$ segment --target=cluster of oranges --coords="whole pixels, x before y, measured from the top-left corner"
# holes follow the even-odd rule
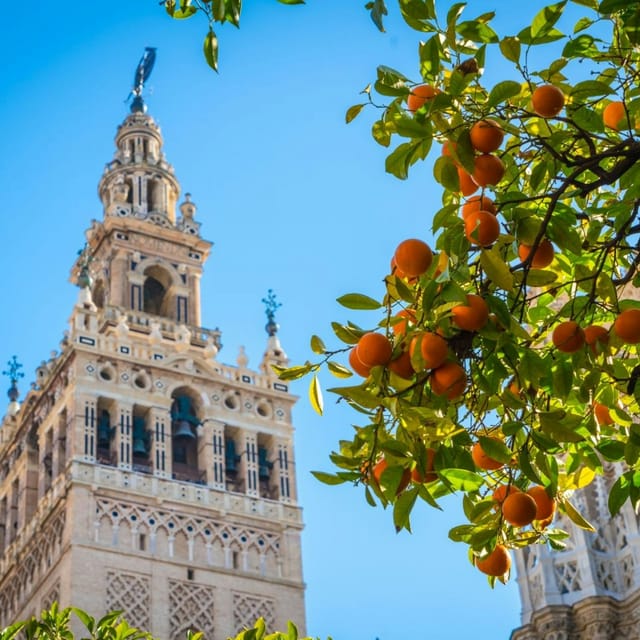
[[[459,360],[456,343],[461,332],[471,337],[489,322],[490,314],[486,301],[479,295],[467,293],[466,301],[451,308],[448,322],[428,327],[419,307],[407,307],[388,321],[391,329],[388,333],[373,331],[363,334],[349,353],[350,368],[362,377],[370,377],[373,367],[382,367],[405,380],[426,380],[432,393],[451,402],[460,401],[468,386],[467,373]],[[505,133],[499,122],[484,117],[472,125],[467,134],[473,150],[473,171],[467,161],[464,167],[459,160],[456,143],[446,140],[441,151],[453,161],[459,180],[459,192],[464,199],[460,211],[466,237],[471,245],[487,249],[500,237],[499,206],[483,192],[485,187],[498,185],[505,175],[505,166],[498,152],[504,141]],[[513,474],[500,471],[505,465],[487,455],[478,440],[471,448],[472,459],[477,469],[488,473],[488,486],[495,487],[493,499],[504,523],[516,529],[533,525],[539,532],[553,520],[557,503],[542,486],[534,486],[525,491],[509,480],[508,484],[499,484]],[[571,354],[586,346],[596,356],[607,350],[612,333],[624,344],[640,344],[640,309],[628,309],[618,314],[610,329],[594,324],[583,329],[575,320],[561,321],[553,330],[550,341],[559,352]],[[434,253],[424,241],[412,238],[399,243],[391,261],[391,273],[411,285],[428,274],[435,279],[445,267],[443,263],[434,266]],[[564,109],[565,97],[561,90],[551,84],[536,87],[531,96],[532,111],[541,118],[555,118]],[[555,248],[548,238],[542,237],[534,244],[518,242],[517,255],[522,264],[533,269],[547,269],[555,258]],[[509,570],[511,562],[506,543],[503,537],[491,552],[474,560],[479,570],[491,576],[503,577]],[[411,483],[433,482],[439,479],[434,467],[436,451],[429,447],[426,468],[419,470],[415,467],[404,469],[396,490],[397,496]],[[623,102],[611,102],[602,113],[606,127],[618,130],[629,126],[628,112]],[[425,84],[413,88],[407,98],[407,109],[415,113],[440,93],[436,87]],[[389,463],[381,457],[363,476],[380,486],[381,478]],[[593,402],[593,411],[598,425],[613,424],[613,419],[606,405]],[[514,379],[508,389],[513,393],[521,395]],[[481,195],[473,195],[481,188]]]

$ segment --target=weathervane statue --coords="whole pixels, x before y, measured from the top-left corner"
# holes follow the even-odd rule
[[[127,99],[128,100],[133,94],[134,98],[130,108],[132,113],[139,112],[143,113],[147,110],[142,97],[142,93],[144,86],[152,71],[155,62],[156,52],[156,47],[146,47],[135,72],[133,87]]]

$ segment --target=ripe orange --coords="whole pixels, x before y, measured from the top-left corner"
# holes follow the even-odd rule
[[[510,524],[517,527],[522,527],[528,525],[536,518],[537,510],[537,504],[534,498],[527,493],[517,492],[506,497],[502,505],[502,513],[506,521]]]
[[[596,355],[604,351],[609,341],[609,333],[607,329],[598,325],[590,325],[584,329],[585,337],[585,342],[590,348],[593,354]]]
[[[414,483],[427,483],[438,479],[437,473],[434,472],[434,460],[436,452],[433,448],[427,448],[426,452],[427,454],[425,474],[422,473],[417,466],[412,471],[411,478]]]
[[[472,458],[477,468],[485,470],[496,470],[502,468],[505,464],[488,456],[484,451],[479,441],[473,445],[471,452]]]
[[[498,238],[500,234],[500,226],[496,216],[486,211],[478,211],[468,215],[464,221],[465,231],[465,235],[471,244],[479,245],[483,247],[487,247],[494,243]]]
[[[603,111],[603,121],[606,127],[608,127],[617,131],[629,128],[629,122],[624,103],[620,101],[612,101],[607,105]]]
[[[510,570],[511,564],[511,559],[508,549],[502,545],[496,545],[495,549],[485,557],[475,559],[475,565],[480,571],[490,576],[500,577],[504,575]]]
[[[478,190],[478,184],[474,181],[472,177],[466,170],[461,167],[458,167],[458,175],[459,179],[460,191],[464,197],[470,196]]]
[[[613,331],[625,344],[635,344],[640,343],[640,309],[631,308],[621,312],[613,324]]]
[[[418,85],[411,88],[411,92],[407,97],[407,107],[409,111],[414,112],[424,105],[427,101],[432,99],[440,91],[427,83],[423,85]]]
[[[393,325],[393,331],[395,335],[403,337],[406,335],[408,329],[415,324],[416,316],[414,309],[403,309],[396,314],[395,318],[403,318],[394,324]]]
[[[455,362],[445,362],[443,365],[433,370],[430,377],[431,387],[434,394],[438,396],[445,396],[450,400],[458,399],[464,392],[467,382],[467,377],[464,368]]]
[[[563,92],[558,88],[552,85],[541,85],[535,89],[532,95],[532,104],[534,112],[541,117],[548,118],[557,116],[561,111],[564,105],[565,99]]]
[[[433,254],[429,246],[421,240],[417,239],[408,239],[401,242],[397,247],[393,257],[397,268],[407,277],[416,277],[420,276],[428,270],[433,260]]]
[[[474,160],[474,170],[472,174],[472,178],[475,183],[481,187],[485,187],[489,185],[497,185],[501,180],[505,172],[505,166],[501,159],[495,155],[486,153],[478,156]]]
[[[544,487],[536,485],[527,490],[527,494],[533,498],[536,505],[536,509],[535,520],[546,520],[554,514],[556,506],[555,500],[549,496]]]
[[[495,120],[485,119],[477,122],[470,128],[470,137],[471,143],[474,149],[482,153],[489,153],[497,150],[500,146],[504,138],[504,132],[501,126]]]
[[[348,360],[351,368],[354,372],[361,376],[366,378],[370,375],[370,371],[371,367],[365,366],[360,360],[358,356],[356,347],[354,346],[350,351]]]
[[[390,361],[388,365],[389,370],[390,370],[402,378],[407,379],[412,378],[415,372],[412,365],[409,351],[403,351],[398,357]]]
[[[611,415],[608,407],[598,402],[594,402],[593,405],[594,414],[597,422],[600,425],[614,425],[614,420]]]
[[[411,341],[410,350],[411,357],[419,346],[425,369],[434,369],[443,365],[447,358],[448,352],[448,343],[444,338],[437,334],[430,332],[422,332],[414,337]]]
[[[369,368],[380,365],[386,365],[391,358],[392,352],[392,346],[390,341],[385,335],[375,332],[371,332],[363,335],[359,340],[356,347],[357,351],[357,357],[364,366]]]
[[[492,499],[498,503],[498,505],[502,505],[505,499],[511,494],[520,491],[517,487],[511,484],[501,484],[493,491]]]
[[[373,476],[377,484],[379,485],[382,474],[387,468],[388,464],[385,458],[381,458],[373,467]],[[411,479],[411,471],[408,469],[404,469],[400,482],[396,491],[396,496],[400,494],[408,485]]]
[[[496,215],[497,209],[493,201],[488,197],[483,195],[470,197],[461,208],[461,215],[464,220],[472,213],[483,211]]]
[[[554,258],[554,248],[551,242],[547,239],[542,239],[534,253],[530,263],[532,268],[539,269],[543,269],[550,265]],[[518,252],[520,260],[523,262],[529,257],[532,249],[532,245],[520,244]]]
[[[566,353],[572,353],[580,349],[585,344],[585,339],[584,330],[574,321],[564,321],[556,326],[552,334],[552,341],[555,347],[560,351]]]
[[[481,329],[486,325],[489,315],[488,307],[483,298],[475,294],[468,294],[466,298],[466,304],[458,305],[452,308],[452,321],[458,328],[468,331],[477,331]]]

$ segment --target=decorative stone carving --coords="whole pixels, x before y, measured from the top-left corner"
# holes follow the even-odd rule
[[[276,623],[275,604],[272,599],[244,593],[233,592],[233,615],[235,632],[237,633],[246,628],[251,628],[257,619],[261,617],[265,620],[267,629],[273,629]]]
[[[204,632],[205,638],[212,638],[214,631],[214,588],[189,582],[169,580],[170,639],[171,640],[182,640],[185,636],[187,630],[195,630]]]
[[[150,586],[150,578],[145,575],[109,570],[106,575],[106,592],[107,600],[106,605],[107,611],[114,611],[119,610],[123,611],[123,616],[130,625],[143,629],[150,628],[151,591]]]

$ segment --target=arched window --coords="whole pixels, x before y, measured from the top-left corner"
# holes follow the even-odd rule
[[[143,289],[143,311],[151,314],[174,318],[175,315],[169,292],[172,282],[168,273],[158,265],[154,265],[145,271],[145,279]]]

